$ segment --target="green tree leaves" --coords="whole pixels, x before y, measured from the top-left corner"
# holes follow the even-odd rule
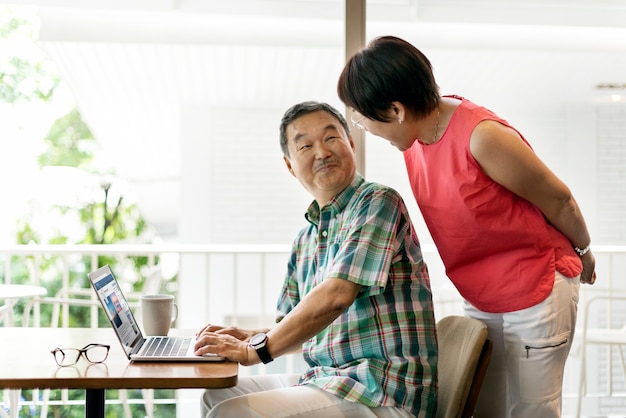
[[[52,65],[45,57],[43,53],[34,42],[35,31],[32,22],[33,16],[21,16],[21,14],[27,14],[29,9],[6,6],[0,6],[0,52],[0,74],[0,101],[10,103],[37,100],[47,101],[51,98],[60,81]],[[19,50],[19,54],[16,54],[15,50]]]
[[[68,166],[80,168],[86,168],[94,161],[95,143],[95,139],[76,108],[75,108],[68,113],[55,121],[44,140],[47,150],[38,156],[38,163],[41,167],[46,166]]]

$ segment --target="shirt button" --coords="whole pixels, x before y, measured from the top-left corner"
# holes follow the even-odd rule
[[[323,237],[327,237],[328,233],[325,229],[324,232],[323,230],[321,234]]]

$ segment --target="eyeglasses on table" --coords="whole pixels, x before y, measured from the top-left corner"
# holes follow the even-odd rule
[[[62,367],[71,366],[76,364],[80,358],[83,355],[88,362],[95,364],[104,362],[107,358],[109,353],[110,345],[98,344],[89,344],[81,349],[71,348],[55,348],[51,352],[57,364]]]

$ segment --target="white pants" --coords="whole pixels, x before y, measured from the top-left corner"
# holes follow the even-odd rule
[[[291,375],[269,374],[271,375],[253,376],[241,378],[235,387],[223,389],[210,389],[206,390],[201,400],[201,416],[208,418],[279,418],[291,417],[306,418],[346,418],[350,417],[361,418],[415,418],[410,413],[401,409],[392,407],[383,407],[371,408],[359,403],[347,401],[324,391],[311,385],[297,386],[299,375]]]
[[[572,343],[576,322],[579,286],[579,277],[570,279],[556,272],[554,287],[550,295],[542,302],[532,307],[518,311],[501,314],[486,313],[478,310],[466,302],[465,311],[468,316],[476,318],[486,323],[489,329],[489,338],[494,342],[492,355],[485,380],[482,387],[474,417],[479,418],[557,418],[561,416],[562,402],[562,389],[564,368]]]

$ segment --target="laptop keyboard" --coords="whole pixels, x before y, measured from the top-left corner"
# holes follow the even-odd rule
[[[193,338],[187,337],[151,337],[149,340],[149,345],[144,354],[151,357],[173,357],[185,355]]]

